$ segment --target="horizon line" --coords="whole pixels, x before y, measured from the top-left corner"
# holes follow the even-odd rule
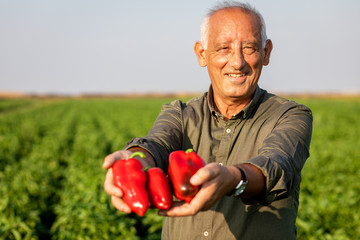
[[[132,98],[151,97],[155,97],[159,98],[164,97],[179,97],[198,96],[203,94],[205,92],[197,91],[199,92],[184,91],[174,92],[170,91],[166,92],[143,92],[115,93],[117,92],[109,93],[95,93],[97,92],[89,93],[54,93],[50,92],[46,93],[38,93],[11,91],[0,91],[0,99],[13,98]],[[342,91],[338,92],[330,91],[313,91],[315,92],[307,91],[300,92],[282,91],[271,91],[271,93],[281,96],[300,97],[310,98],[313,97],[360,97],[360,91]]]

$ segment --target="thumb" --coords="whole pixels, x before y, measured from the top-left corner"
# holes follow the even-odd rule
[[[110,154],[105,157],[102,167],[105,169],[109,169],[117,160],[126,159],[128,159],[132,153],[133,152],[125,150],[121,150]]]
[[[196,186],[201,185],[206,182],[210,180],[214,174],[213,169],[212,171],[211,166],[208,165],[204,167],[199,169],[190,179],[190,182],[191,184]]]

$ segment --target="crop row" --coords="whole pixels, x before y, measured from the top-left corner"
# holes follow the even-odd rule
[[[5,99],[0,99],[0,113],[9,112],[9,111],[13,111],[16,109],[17,109],[28,106],[34,103],[34,101],[33,100],[25,99],[14,99],[10,101]]]
[[[360,99],[330,100],[319,99],[321,100],[309,100],[304,102],[313,109],[314,121],[312,142],[310,152],[311,156],[307,161],[303,171],[300,198],[300,204],[297,222],[300,239],[327,239],[360,239],[360,215],[359,211],[360,207],[360,184],[359,180],[360,172],[360,139],[358,136],[360,132]]]
[[[138,113],[136,108],[128,108],[116,101],[103,102],[99,101],[67,101],[39,108],[29,112],[7,114],[0,119],[1,149],[0,193],[2,197],[0,201],[0,239],[30,239],[45,238],[64,239],[84,238],[93,239],[97,238],[106,239],[136,239],[145,235],[149,239],[158,237],[161,227],[161,219],[154,211],[150,211],[145,218],[140,218],[134,215],[123,215],[111,206],[109,197],[103,192],[103,183],[105,172],[101,166],[104,157],[113,151],[120,149],[133,134],[146,134],[147,129],[152,123],[154,119],[134,116]]]
[[[1,199],[0,210],[2,213],[0,219],[0,237],[7,239],[31,239],[35,237],[45,237],[49,235],[48,229],[54,218],[52,213],[53,203],[57,201],[59,184],[61,184],[62,172],[62,166],[69,153],[67,149],[71,140],[72,126],[74,126],[75,112],[67,109],[66,105],[59,105],[55,108],[45,108],[21,115],[17,115],[12,118],[13,122],[9,124],[11,129],[15,130],[15,148],[8,148],[9,144],[0,149],[8,151],[1,160],[4,167],[0,177],[0,191]],[[5,128],[1,133],[7,133]]]

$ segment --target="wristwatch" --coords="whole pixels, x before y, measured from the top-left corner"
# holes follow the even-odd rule
[[[241,174],[241,178],[242,178],[240,181],[230,194],[231,196],[236,197],[237,197],[243,193],[246,187],[248,182],[246,178],[245,172],[239,167],[237,167],[239,170]]]

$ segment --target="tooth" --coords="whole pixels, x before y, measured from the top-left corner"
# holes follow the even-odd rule
[[[244,73],[242,74],[228,74],[229,76],[234,77],[241,77],[247,75]]]
[[[229,76],[234,77],[241,77],[246,75],[244,74],[229,74]]]

